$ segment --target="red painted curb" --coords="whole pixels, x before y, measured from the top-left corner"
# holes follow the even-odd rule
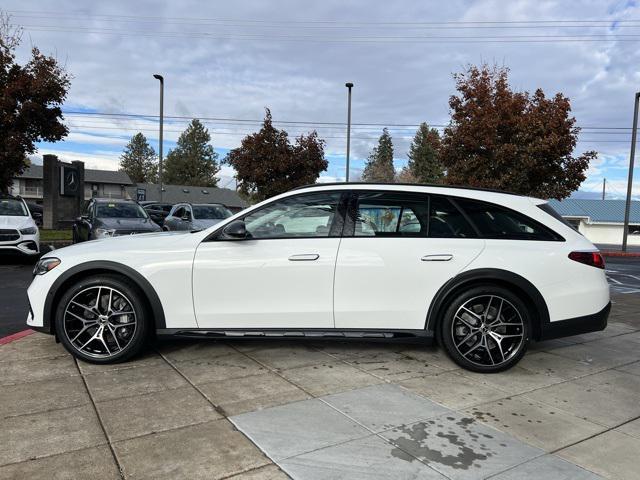
[[[640,257],[640,252],[631,252],[611,251],[601,251],[601,254],[606,257],[608,256],[611,257],[631,257],[635,258]]]
[[[12,342],[22,338],[31,334],[35,333],[35,331],[31,329],[27,329],[22,331],[0,338],[0,345],[4,345]]]

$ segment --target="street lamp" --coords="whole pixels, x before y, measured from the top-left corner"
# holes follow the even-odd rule
[[[351,102],[352,88],[355,84],[349,82],[344,85],[348,88],[348,111],[347,134],[347,139],[346,162],[346,182],[349,182],[350,160],[350,141],[351,119]]]
[[[623,236],[622,251],[626,252],[627,248],[627,239],[629,227],[629,221],[631,201],[633,178],[634,161],[635,157],[636,142],[638,122],[638,113],[640,102],[640,92],[635,93],[635,101],[632,134],[631,145],[627,192],[625,209],[624,224]]]
[[[160,117],[159,126],[159,173],[160,195],[160,203],[163,199],[163,181],[162,177],[163,173],[163,104],[164,84],[164,80],[163,76],[158,74],[154,74],[153,77],[160,81],[160,110],[159,119]]]

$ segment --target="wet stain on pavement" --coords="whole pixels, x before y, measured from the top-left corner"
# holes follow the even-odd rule
[[[473,418],[464,417],[457,420],[453,417],[447,417],[446,419],[461,428],[463,433],[457,433],[452,429],[446,429],[444,425],[433,420],[418,423],[394,429],[393,433],[399,433],[398,437],[389,439],[396,447],[391,452],[394,457],[409,461],[415,461],[413,457],[407,456],[406,452],[432,463],[436,463],[456,469],[465,470],[472,468],[479,468],[481,462],[497,454],[484,444],[480,442],[480,438],[492,439],[492,436],[484,433],[471,431],[469,427],[476,422]]]

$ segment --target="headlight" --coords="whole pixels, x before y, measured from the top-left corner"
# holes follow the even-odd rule
[[[37,232],[37,228],[35,227],[27,227],[29,228],[20,229],[20,233],[23,235],[35,235]]]
[[[95,232],[96,232],[96,236],[97,238],[101,238],[110,237],[114,235],[116,231],[115,229],[107,229],[97,228]]]
[[[33,275],[42,275],[48,272],[56,267],[61,263],[60,259],[53,257],[46,257],[39,260],[36,264],[33,271]]]

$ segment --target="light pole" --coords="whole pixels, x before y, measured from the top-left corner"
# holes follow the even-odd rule
[[[351,99],[353,83],[349,82],[344,85],[348,88],[348,111],[347,134],[347,138],[346,161],[346,182],[349,182],[350,160],[350,141],[351,119]]]
[[[623,236],[622,251],[626,253],[627,247],[627,240],[631,201],[633,178],[633,174],[635,154],[638,120],[638,113],[640,101],[640,92],[636,92],[635,97],[634,114],[633,123],[631,145],[627,192],[625,210],[624,225]]]
[[[160,97],[159,130],[159,173],[160,195],[160,203],[163,199],[163,133],[163,106],[164,84],[164,80],[163,76],[158,74],[154,74],[153,77],[160,81]]]

